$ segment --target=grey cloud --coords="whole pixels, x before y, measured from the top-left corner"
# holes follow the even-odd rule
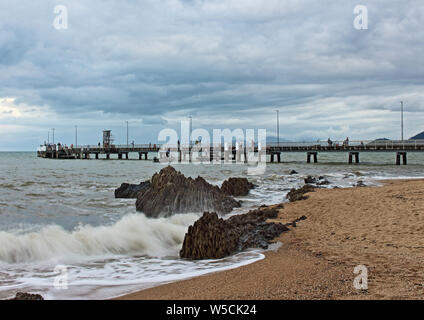
[[[168,125],[164,118],[191,114],[212,119],[220,124],[219,118],[248,118],[261,113],[262,123],[272,131],[272,119],[266,125],[265,116],[278,107],[294,121],[310,121],[319,116],[330,120],[344,105],[346,124],[353,123],[356,111],[388,110],[396,113],[400,98],[407,100],[408,112],[420,114],[424,111],[423,65],[424,7],[421,0],[393,1],[376,0],[366,4],[369,10],[369,30],[358,31],[353,28],[353,9],[358,3],[352,0],[342,2],[305,0],[301,1],[218,0],[114,1],[61,1],[69,10],[69,29],[57,31],[52,26],[55,1],[34,2],[5,0],[0,3],[0,97],[15,97],[17,103],[48,107],[51,111],[72,119],[98,112],[105,118],[109,114],[118,115],[118,119],[137,118],[153,127]],[[304,135],[310,136],[330,127],[331,123],[311,125],[316,127]],[[287,127],[287,136],[298,137],[302,129],[294,124]],[[362,128],[367,135],[369,125]]]

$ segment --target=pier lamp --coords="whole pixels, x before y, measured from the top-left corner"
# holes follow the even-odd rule
[[[279,146],[280,143],[279,138],[279,110],[276,110],[277,116],[277,145]]]
[[[404,117],[403,112],[404,114],[404,108],[403,101],[399,102],[401,103],[401,140],[404,141]]]
[[[127,149],[129,146],[129,121],[126,121],[127,131]]]

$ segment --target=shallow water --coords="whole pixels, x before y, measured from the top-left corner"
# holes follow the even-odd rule
[[[157,219],[150,219],[135,211],[135,200],[114,199],[114,191],[122,182],[137,183],[148,179],[164,166],[150,161],[104,160],[52,160],[36,158],[35,153],[8,153],[2,152],[0,159],[0,298],[8,298],[18,291],[41,292],[45,297],[69,299],[107,298],[162,283],[246,264],[264,258],[260,250],[253,250],[220,260],[192,262],[179,259],[178,254],[187,228],[203,213],[198,212]],[[240,198],[244,205],[231,214],[237,214],[259,205],[283,202],[290,188],[300,186],[307,175],[323,176],[332,183],[327,187],[352,187],[359,179],[370,185],[378,185],[378,179],[410,177],[423,177],[424,154],[408,154],[409,166],[396,166],[393,153],[379,153],[361,154],[361,165],[347,165],[347,154],[319,154],[319,164],[306,164],[304,153],[283,156],[284,163],[267,165],[265,174],[247,177],[257,186],[248,196]],[[182,164],[174,166],[187,176],[202,176],[210,183],[219,185],[230,176],[247,176],[247,166],[236,164],[216,165]],[[67,266],[68,290],[59,290],[53,286],[55,277],[59,273],[54,271],[57,265]],[[288,175],[293,168],[300,174]]]

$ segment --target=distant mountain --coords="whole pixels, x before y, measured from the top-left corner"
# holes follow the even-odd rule
[[[278,142],[278,141],[277,137],[269,136],[267,136],[266,140],[267,144],[268,142],[272,143],[274,142]],[[291,141],[280,137],[279,140],[281,142],[289,142]]]
[[[417,140],[424,139],[424,132],[422,132],[410,138],[409,140]]]

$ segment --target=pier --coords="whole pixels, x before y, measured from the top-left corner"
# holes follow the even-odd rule
[[[264,146],[259,144],[244,146],[241,142],[234,145],[206,145],[202,144],[180,145],[161,145],[157,144],[125,145],[115,145],[107,143],[100,146],[89,146],[67,147],[60,145],[49,145],[41,146],[36,153],[38,157],[53,159],[102,159],[111,160],[113,154],[116,160],[130,160],[130,154],[136,154],[138,160],[147,160],[162,161],[166,159],[170,161],[187,162],[198,161],[203,162],[214,161],[247,163],[250,155],[257,157],[257,162],[266,161],[268,157],[270,163],[281,163],[284,158],[284,154],[296,152],[306,154],[306,163],[318,163],[320,153],[345,153],[348,164],[360,163],[360,153],[380,152],[393,153],[396,165],[407,165],[407,153],[412,152],[424,152],[424,140],[406,140],[402,141],[386,140],[374,140],[372,141],[354,141],[347,144],[333,142],[330,146],[327,141],[307,142],[291,142],[269,143]]]

